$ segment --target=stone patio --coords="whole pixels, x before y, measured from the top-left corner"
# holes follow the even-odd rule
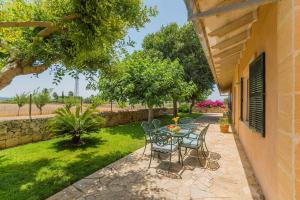
[[[123,158],[79,181],[49,198],[49,200],[82,200],[103,199],[107,200],[128,199],[176,199],[180,200],[191,199],[207,200],[226,199],[246,200],[251,199],[264,199],[262,192],[240,143],[237,135],[231,133],[227,134],[220,134],[218,125],[216,124],[219,114],[205,114],[198,121],[212,123],[208,131],[207,138],[207,144],[210,155],[208,159],[201,158],[201,166],[196,156],[196,152],[190,151],[184,158],[184,166],[182,167],[177,161],[177,154],[174,154],[170,173],[167,172],[168,163],[168,159],[164,160],[164,155],[159,161],[156,157],[148,170],[150,147],[148,145],[145,155],[142,156],[143,149],[140,149],[133,153]]]

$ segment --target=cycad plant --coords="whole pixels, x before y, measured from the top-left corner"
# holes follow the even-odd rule
[[[74,113],[71,112],[70,109],[66,108],[60,108],[56,111],[55,112],[56,116],[49,122],[49,127],[52,132],[59,135],[70,134],[72,137],[72,143],[74,144],[78,144],[82,143],[80,138],[82,134],[89,133],[98,130],[104,122],[104,118],[100,117],[96,112],[94,109],[89,108],[85,111],[82,113],[80,112],[80,108],[81,107],[77,106]]]

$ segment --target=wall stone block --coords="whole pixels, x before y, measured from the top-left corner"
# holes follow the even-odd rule
[[[56,136],[48,130],[47,125],[49,118],[36,118],[38,119],[26,120],[18,120],[0,121],[0,149],[12,147],[23,144],[45,140],[47,140],[52,138]],[[107,112],[100,113],[100,115],[106,118],[106,122],[102,127],[108,127],[118,125],[145,120],[147,119],[148,113],[148,109],[143,109],[145,110],[131,111]],[[157,117],[171,111],[164,109],[154,109],[154,117]]]

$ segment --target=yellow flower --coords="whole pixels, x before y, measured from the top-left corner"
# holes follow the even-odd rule
[[[180,117],[175,117],[171,119],[176,123],[178,122],[179,118]]]

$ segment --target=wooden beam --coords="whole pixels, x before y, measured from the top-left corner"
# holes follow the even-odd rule
[[[215,58],[219,58],[218,57],[222,59],[229,56],[236,54],[242,51],[244,46],[244,44],[240,44],[240,45],[234,47],[227,50],[221,52],[212,56]]]
[[[216,60],[214,63],[216,64],[214,65],[222,65],[228,63],[237,61],[240,57],[240,52],[235,53],[237,54],[232,54],[232,55],[227,57],[223,59]]]
[[[235,3],[228,5],[220,7],[215,7],[210,9],[206,11],[201,12],[192,14],[189,18],[190,19],[200,18],[204,18],[213,16],[230,12],[233,12],[239,10],[253,7],[257,7],[263,5],[275,2],[277,0],[246,0],[248,1],[238,2],[240,3]]]
[[[238,3],[243,1],[247,1],[245,0],[224,0],[216,4],[215,8],[220,7],[226,6],[234,3]]]
[[[246,14],[239,18],[226,24],[225,25],[218,28],[208,34],[210,37],[216,36],[220,37],[225,35],[241,27],[249,24],[254,22],[257,18],[257,15],[256,10],[255,12],[251,12]]]
[[[217,65],[215,65],[217,69],[219,68],[223,68],[223,67],[236,65],[238,63],[238,59],[234,60],[232,60],[227,62],[221,63]]]
[[[229,47],[242,42],[246,41],[249,37],[249,31],[247,31],[249,30],[245,31],[236,35],[235,35],[228,39],[222,41],[211,47],[213,49],[217,49],[221,50]]]

